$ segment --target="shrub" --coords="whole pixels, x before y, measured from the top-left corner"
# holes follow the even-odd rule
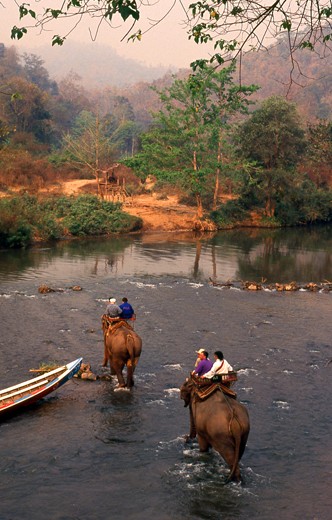
[[[233,225],[240,222],[246,218],[248,214],[247,210],[243,206],[242,202],[239,198],[238,200],[230,200],[221,206],[216,210],[211,212],[210,215],[211,220],[220,228],[227,226]]]
[[[121,204],[104,201],[92,195],[87,195],[72,199],[72,204],[63,220],[63,224],[73,236],[96,235],[101,235],[111,233],[130,231],[141,227],[141,220],[126,214],[121,211]]]
[[[23,196],[0,200],[0,244],[5,247],[26,247],[34,241],[44,241],[57,240],[64,236],[65,232],[75,236],[97,235],[135,231],[142,227],[142,219],[122,212],[120,204],[103,201],[95,196],[88,195],[76,198],[72,197],[51,197],[39,200],[34,196],[24,194]]]
[[[5,203],[8,201],[0,201],[0,246],[9,248],[16,247],[26,247],[31,244],[32,238],[32,228],[25,221],[22,217],[12,212],[8,204]]]

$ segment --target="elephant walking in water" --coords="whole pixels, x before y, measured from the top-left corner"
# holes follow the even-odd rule
[[[104,355],[103,366],[107,366],[109,360],[110,363],[111,373],[117,376],[119,387],[125,388],[126,387],[130,389],[134,384],[133,375],[141,353],[142,347],[142,341],[140,337],[125,321],[121,320],[112,323],[106,316],[102,316],[102,325],[104,336]],[[127,381],[125,382],[122,372],[126,365],[127,371]]]
[[[190,412],[190,431],[189,438],[195,438],[197,434],[199,446],[201,451],[206,452],[212,446],[223,458],[231,470],[228,480],[239,482],[241,478],[239,462],[244,452],[250,428],[249,418],[247,410],[244,406],[235,399],[224,394],[218,385],[214,385],[215,390],[208,397],[200,398],[197,392],[197,388],[194,380],[191,378],[185,381],[180,390],[180,396],[185,402],[184,407],[189,406]]]

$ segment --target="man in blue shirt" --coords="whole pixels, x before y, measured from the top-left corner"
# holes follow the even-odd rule
[[[206,373],[210,371],[213,365],[212,361],[208,358],[208,352],[204,349],[199,349],[199,350],[195,352],[197,353],[199,360],[200,360],[192,373],[195,375],[202,377]]]
[[[121,317],[122,319],[127,320],[132,320],[133,317],[135,313],[133,308],[126,297],[122,298],[122,300],[123,303],[118,306],[122,309]]]

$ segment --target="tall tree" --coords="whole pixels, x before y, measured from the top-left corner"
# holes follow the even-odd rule
[[[135,121],[135,116],[133,108],[127,97],[115,95],[113,101],[113,106],[111,110],[112,119],[114,120],[116,127],[112,133],[112,141],[116,143],[119,153],[123,156],[131,156],[135,153],[137,145],[137,139],[139,131],[138,126]]]
[[[209,102],[206,108],[206,113],[205,118],[212,126],[212,137],[216,144],[216,161],[215,186],[213,198],[213,209],[216,210],[220,183],[220,176],[227,157],[227,151],[226,153],[228,122],[232,115],[239,114],[244,114],[248,112],[248,107],[251,103],[248,97],[258,89],[258,86],[252,85],[248,86],[235,84],[233,80],[233,76],[235,72],[235,63],[230,66],[219,69],[204,66],[205,72],[208,79],[206,86],[208,92]]]
[[[53,95],[58,94],[58,90],[57,83],[49,78],[49,74],[47,70],[44,66],[44,60],[35,54],[23,53],[23,59],[25,64],[24,67],[24,71],[28,80],[36,85],[41,89]]]
[[[50,97],[50,101],[52,108],[52,113],[54,124],[56,128],[56,132],[59,140],[61,140],[63,134],[70,132],[71,128],[79,114],[84,110],[90,111],[92,106],[87,93],[81,84],[81,78],[75,73],[71,72],[58,83],[59,91],[59,95]]]
[[[308,171],[312,179],[318,187],[328,186],[332,186],[332,122],[323,120],[315,124],[310,124],[308,128],[308,144],[304,167]]]
[[[276,195],[284,185],[290,182],[290,174],[294,169],[300,158],[305,152],[306,141],[300,118],[293,103],[289,103],[282,97],[274,96],[262,102],[261,107],[254,111],[250,117],[242,124],[237,135],[239,152],[242,157],[251,161],[253,167],[250,179],[251,186],[256,188],[257,192],[262,191],[265,197],[265,206],[266,216],[274,217]]]
[[[0,58],[0,79],[1,83],[7,82],[10,78],[15,77],[24,76],[23,68],[20,62],[20,59],[17,51],[14,46],[10,47],[4,47],[3,52]]]
[[[216,204],[219,187],[220,172],[223,167],[222,153],[226,154],[224,142],[226,140],[227,122],[233,114],[245,111],[248,103],[247,97],[257,88],[235,85],[232,80],[234,66],[217,71],[206,65],[184,80],[176,79],[171,86],[159,93],[164,108],[155,115],[155,127],[143,137],[143,151],[141,155],[150,169],[153,167],[161,172],[172,172],[172,177],[176,171],[178,180],[196,200],[198,220],[203,216],[203,197],[212,195]]]
[[[197,210],[197,218],[201,219],[203,212],[202,197],[208,188],[213,170],[208,142],[209,129],[204,118],[207,102],[206,78],[200,70],[197,74],[192,74],[185,80],[176,79],[170,87],[159,93],[164,108],[155,115],[156,126],[147,136],[144,141],[143,148],[148,161],[160,170],[177,172],[178,177],[186,188],[196,198]]]
[[[40,142],[48,142],[50,137],[51,129],[50,123],[51,115],[48,109],[48,95],[35,85],[20,77],[10,79],[7,83],[7,89],[16,94],[11,96],[0,93],[0,97],[3,103],[2,108],[7,122],[14,127],[19,132],[31,132]]]
[[[110,140],[105,131],[105,126],[100,120],[99,116],[88,112],[84,110],[76,120],[72,133],[64,135],[64,147],[67,151],[74,162],[91,172],[96,179],[98,188],[98,194],[102,196],[101,189],[101,177],[102,171],[110,167],[113,161],[114,153],[114,149]]]

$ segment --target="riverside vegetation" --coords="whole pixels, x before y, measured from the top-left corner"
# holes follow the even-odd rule
[[[77,197],[48,197],[39,200],[36,196],[26,195],[20,197],[6,198],[0,199],[0,245],[6,247],[25,247],[39,241],[45,241],[58,240],[67,236],[78,237],[93,235],[105,235],[114,233],[135,231],[141,227],[141,218],[129,215],[121,210],[121,204],[104,201],[92,195],[85,195]]]
[[[154,111],[149,120],[128,98],[114,91],[104,92],[102,96],[82,89],[73,76],[57,83],[50,78],[42,60],[34,55],[23,55],[23,65],[14,48],[3,48],[0,63],[1,90],[0,145],[0,187],[4,196],[0,201],[0,243],[2,247],[25,247],[36,241],[58,240],[63,237],[124,233],[140,229],[143,221],[124,212],[120,203],[107,202],[99,197],[85,196],[67,198],[62,195],[42,197],[41,193],[58,183],[75,178],[95,179],[99,187],[100,177],[113,171],[115,163],[121,163],[130,168],[131,178],[126,177],[126,187],[132,194],[147,189],[146,180],[151,175],[155,180],[155,190],[162,196],[172,191],[177,193],[181,202],[195,207],[197,215],[192,227],[200,230],[223,229],[242,225],[271,227],[290,226],[330,222],[332,218],[332,125],[328,111],[325,119],[305,120],[296,105],[277,95],[264,99],[256,106],[258,85],[237,84],[234,80],[236,66],[213,68],[206,64],[188,74],[179,75],[160,88],[154,88]],[[323,91],[318,94],[322,100],[328,95]]]

